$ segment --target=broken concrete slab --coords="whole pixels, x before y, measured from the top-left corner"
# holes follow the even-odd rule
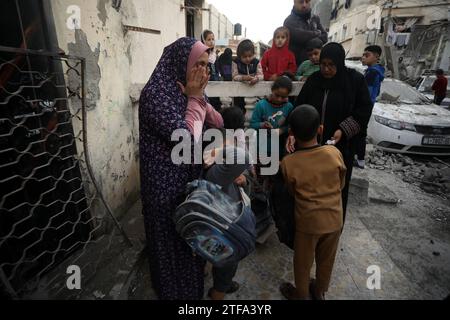
[[[368,195],[369,185],[368,177],[366,171],[356,168],[353,171],[352,178],[350,183],[349,194],[349,203],[357,205],[367,205],[369,201]]]
[[[400,201],[394,192],[384,185],[380,185],[372,183],[370,186],[369,191],[369,198],[371,202],[392,205],[397,205]]]

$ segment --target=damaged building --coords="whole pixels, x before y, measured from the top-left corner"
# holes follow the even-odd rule
[[[341,43],[347,52],[347,58],[352,59],[360,58],[365,47],[372,44],[376,44],[384,47],[386,62],[394,77],[412,82],[418,78],[424,70],[441,68],[448,71],[450,60],[450,43],[448,25],[449,25],[450,1],[436,0],[422,2],[406,0],[386,1],[360,0],[332,0],[332,5],[329,36],[329,40]]]

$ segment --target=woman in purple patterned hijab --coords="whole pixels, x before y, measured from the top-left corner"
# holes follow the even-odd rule
[[[153,287],[161,300],[195,300],[203,298],[205,261],[193,255],[192,250],[178,234],[170,215],[183,200],[185,187],[187,183],[198,178],[201,170],[201,166],[190,164],[175,165],[171,159],[172,148],[178,143],[171,141],[172,133],[178,129],[185,129],[193,133],[192,124],[196,121],[203,121],[219,128],[223,123],[222,119],[205,100],[203,91],[208,81],[207,69],[201,65],[206,58],[206,66],[209,58],[205,54],[207,47],[193,39],[181,38],[166,48],[148,83],[142,91],[139,108],[141,192],[146,234],[150,258],[150,267]]]

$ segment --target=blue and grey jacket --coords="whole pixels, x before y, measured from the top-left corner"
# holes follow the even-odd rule
[[[380,94],[381,88],[381,83],[384,81],[385,77],[385,68],[382,66],[378,64],[375,65],[370,67],[366,70],[365,74],[365,78],[368,85],[370,96],[373,104],[375,104],[377,99]]]

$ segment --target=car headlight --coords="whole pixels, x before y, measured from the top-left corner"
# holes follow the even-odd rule
[[[375,121],[383,125],[397,130],[401,130],[416,131],[416,129],[414,125],[409,123],[398,121],[393,120],[379,116],[375,116]]]

